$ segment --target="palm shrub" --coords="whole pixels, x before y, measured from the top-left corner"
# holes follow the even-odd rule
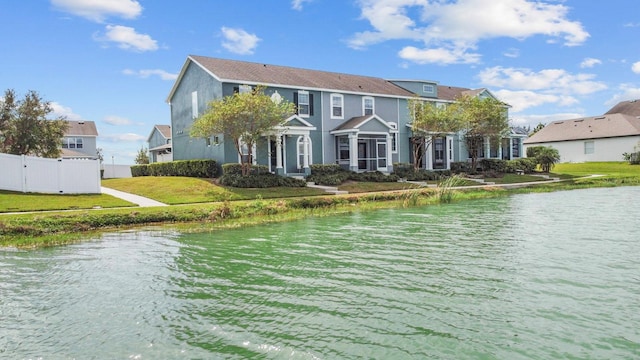
[[[546,173],[550,172],[553,167],[560,161],[560,155],[558,150],[554,148],[550,147],[544,147],[537,152],[536,160],[539,165],[542,171]]]

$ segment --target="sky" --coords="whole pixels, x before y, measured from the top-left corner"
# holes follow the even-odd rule
[[[170,112],[167,97],[188,55],[198,55],[392,79],[431,80],[443,85],[471,88],[487,88],[497,97],[510,105],[510,121],[513,126],[532,126],[551,121],[601,115],[618,102],[640,98],[640,7],[637,0],[492,0],[253,0],[231,1],[199,0],[169,1],[143,0],[0,0],[0,91],[14,88],[19,98],[32,89],[53,106],[51,117],[64,116],[69,120],[90,120],[95,122],[99,133],[97,144],[107,162],[131,165],[156,124],[170,125]]]

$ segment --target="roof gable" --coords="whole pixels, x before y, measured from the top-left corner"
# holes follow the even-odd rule
[[[72,136],[90,136],[97,137],[98,133],[96,127],[95,122],[91,121],[71,121],[67,120],[68,127],[66,133],[63,135],[67,137]]]
[[[364,131],[384,131],[389,132],[394,129],[391,125],[376,115],[367,115],[363,116],[353,117],[330,132],[332,133],[339,132],[350,132],[363,130]]]
[[[606,115],[619,113],[622,114],[634,116],[640,116],[640,100],[631,100],[629,101],[624,101],[617,104],[607,112],[604,114]]]

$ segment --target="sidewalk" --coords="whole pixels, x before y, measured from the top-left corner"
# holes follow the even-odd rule
[[[162,203],[155,200],[140,196],[128,193],[105,187],[101,187],[101,192],[104,194],[110,195],[132,203],[134,203],[141,207],[169,206],[166,204]]]

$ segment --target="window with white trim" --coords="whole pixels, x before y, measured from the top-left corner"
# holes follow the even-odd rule
[[[331,94],[331,118],[334,119],[343,119],[344,117],[343,109],[344,103],[344,99],[343,95],[339,94]]]
[[[372,115],[376,112],[374,108],[375,102],[373,97],[363,97],[362,101],[363,107],[363,115]]]
[[[249,85],[240,85],[239,88],[239,93],[248,93],[252,91],[252,87]]]
[[[397,153],[398,131],[393,131],[395,132],[391,132],[392,141],[391,146],[392,151],[393,153]],[[395,130],[397,130],[397,124],[392,122],[387,123]]]
[[[298,115],[305,117],[310,115],[310,108],[309,93],[306,91],[300,90],[302,91],[298,91],[298,98],[297,96],[298,104],[297,103],[298,110]]]
[[[426,93],[433,93],[434,91],[434,86],[429,84],[423,84],[423,92]]]
[[[585,141],[584,144],[584,154],[593,154],[595,151],[595,146],[594,141]]]
[[[83,147],[83,139],[81,138],[64,138],[62,141],[62,148],[67,149],[82,149]]]
[[[198,96],[197,91],[193,91],[191,94],[192,110],[192,118],[196,119],[199,115],[198,108]]]

